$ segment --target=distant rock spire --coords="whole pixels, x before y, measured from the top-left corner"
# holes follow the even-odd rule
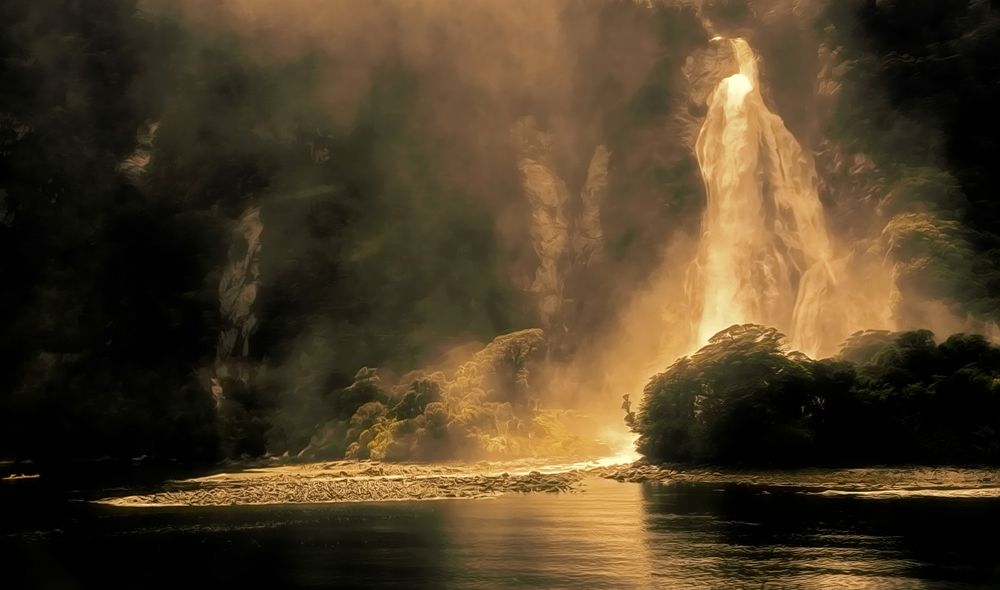
[[[518,166],[523,190],[532,210],[530,233],[538,264],[530,289],[536,295],[539,313],[544,328],[551,327],[563,304],[567,257],[569,252],[569,228],[565,209],[569,195],[565,182],[556,174],[551,161],[552,138],[550,134],[539,131],[533,117],[522,117],[514,126],[512,137],[519,152]]]
[[[140,185],[152,161],[152,150],[159,126],[159,122],[148,120],[138,129],[136,138],[137,142],[135,150],[127,157],[119,163],[118,169],[133,185]]]
[[[601,212],[608,188],[608,169],[611,154],[604,144],[596,146],[588,167],[587,176],[581,195],[581,208],[574,227],[573,239],[574,266],[586,268],[603,256],[604,240],[601,218]]]
[[[222,273],[219,285],[219,301],[222,326],[217,344],[216,373],[219,378],[231,377],[246,381],[248,377],[245,360],[250,356],[250,341],[258,326],[256,304],[260,282],[259,258],[263,228],[259,207],[253,205],[244,212],[235,225],[227,263]]]

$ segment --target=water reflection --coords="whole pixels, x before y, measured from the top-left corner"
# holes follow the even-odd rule
[[[799,510],[794,497],[743,495],[737,490],[699,490],[693,487],[667,488],[646,486],[643,495],[646,511],[645,532],[652,539],[651,550],[659,567],[654,575],[664,587],[699,586],[710,587],[721,582],[746,587],[807,588],[870,588],[892,582],[917,587],[907,574],[907,564],[896,547],[897,539],[890,536],[875,537],[841,529],[824,529],[824,520],[817,521],[815,509]]]
[[[43,530],[13,529],[0,522],[0,551],[19,566],[9,587],[129,588],[191,586],[315,588],[960,588],[1000,587],[1000,550],[993,536],[1000,525],[1000,499],[907,499],[875,501],[762,490],[730,485],[639,485],[596,479],[585,481],[584,492],[566,495],[539,494],[491,499],[393,503],[177,508],[146,510],[76,504],[55,527],[50,514]]]
[[[490,501],[453,503],[447,508],[454,549],[449,566],[449,577],[456,587],[469,588],[556,588],[611,588],[648,587],[652,569],[646,538],[643,534],[644,513],[640,486],[620,484],[604,480],[587,481],[584,493],[561,496],[540,495],[502,498]]]
[[[995,501],[909,501],[877,502],[823,498],[789,492],[764,493],[734,485],[712,489],[697,485],[663,487],[651,485],[643,487],[643,500],[646,510],[645,529],[657,568],[654,574],[660,587],[714,587],[721,585],[758,588],[939,588],[990,587],[1000,580],[1000,556],[996,542],[989,538],[1000,517],[1000,505]]]

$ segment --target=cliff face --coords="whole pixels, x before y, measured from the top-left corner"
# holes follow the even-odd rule
[[[587,169],[587,174],[581,194],[581,204],[573,234],[573,257],[575,267],[584,269],[601,260],[604,250],[604,234],[602,225],[601,212],[607,198],[609,166],[611,155],[607,147],[603,144],[596,147]]]
[[[138,130],[136,136],[136,146],[134,151],[119,164],[119,170],[131,184],[141,188],[144,183],[144,178],[148,172],[152,159],[154,148],[154,144],[159,126],[159,122],[147,121]]]
[[[529,202],[531,211],[530,234],[538,263],[534,276],[529,288],[536,298],[538,314],[542,326],[547,329],[560,322],[559,315],[563,305],[566,273],[570,241],[569,226],[566,209],[568,204],[569,194],[565,181],[556,174],[551,156],[552,140],[550,135],[537,129],[534,119],[526,116],[517,122],[512,132],[512,136],[519,153],[518,169],[525,198]]]
[[[556,349],[563,348],[559,343],[573,338],[580,315],[579,304],[593,294],[586,291],[598,281],[599,267],[604,255],[604,235],[602,211],[607,195],[611,153],[603,143],[596,146],[589,161],[579,196],[574,198],[566,182],[556,169],[552,152],[553,137],[549,133],[539,130],[533,117],[523,117],[516,122],[512,131],[512,139],[518,152],[518,168],[523,194],[530,207],[530,234],[538,264],[527,289],[534,295],[541,326],[552,333]]]
[[[870,306],[871,298],[888,296],[888,307],[880,317],[872,314],[867,323],[900,329],[927,328],[941,335],[962,331],[988,332],[993,313],[977,302],[987,299],[974,270],[976,255],[969,226],[961,220],[968,203],[959,181],[948,169],[938,144],[941,131],[933,117],[914,118],[905,108],[891,103],[893,70],[912,68],[918,76],[934,77],[935,57],[921,55],[929,50],[922,46],[910,56],[901,46],[883,54],[877,43],[857,39],[865,26],[883,26],[877,23],[902,9],[894,4],[865,9],[845,17],[844,7],[824,0],[813,1],[809,13],[819,32],[815,38],[817,71],[813,103],[814,144],[821,194],[844,251],[843,265],[872,278],[856,288],[857,307]],[[947,41],[930,52],[954,53],[952,59],[962,59],[956,44]],[[966,40],[974,45],[977,34],[971,31]]]
[[[218,339],[216,354],[216,375],[217,379],[234,378],[246,383],[251,378],[252,368],[249,362],[251,351],[251,338],[258,328],[257,301],[261,278],[259,259],[261,247],[261,236],[264,230],[259,207],[252,206],[243,213],[233,228],[227,262],[219,282],[219,310],[221,317],[221,328]],[[220,395],[219,391],[212,389],[215,396]]]

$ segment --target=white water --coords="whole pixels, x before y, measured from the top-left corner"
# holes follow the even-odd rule
[[[734,324],[756,323],[777,327],[789,336],[793,347],[814,356],[829,338],[822,323],[825,303],[837,281],[833,271],[831,242],[817,188],[816,173],[812,158],[806,153],[778,116],[768,109],[761,96],[756,55],[744,39],[717,40],[732,46],[740,71],[721,81],[710,98],[708,113],[695,147],[707,194],[699,252],[686,284],[695,309],[697,346],[705,344],[714,334]]]

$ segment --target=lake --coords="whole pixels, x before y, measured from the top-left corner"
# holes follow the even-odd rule
[[[796,490],[712,482],[684,482],[674,485],[623,483],[594,477],[584,479],[573,493],[516,494],[484,499],[238,506],[127,508],[79,502],[62,503],[30,493],[6,496],[2,542],[9,588],[275,587],[296,588],[1000,588],[1000,499],[993,497],[910,497],[894,498],[804,493]]]

